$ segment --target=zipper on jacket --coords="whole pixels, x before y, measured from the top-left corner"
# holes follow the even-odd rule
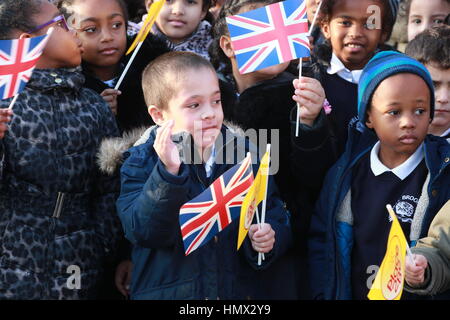
[[[65,193],[59,192],[58,191],[57,199],[54,211],[52,217],[55,218],[59,218],[61,213],[64,201]]]

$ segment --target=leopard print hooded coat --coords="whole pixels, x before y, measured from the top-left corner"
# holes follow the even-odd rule
[[[118,194],[118,176],[107,176],[100,173],[96,165],[96,152],[103,138],[119,135],[115,120],[108,106],[101,97],[89,89],[83,88],[84,78],[78,71],[63,69],[41,70],[36,69],[25,89],[20,95],[13,108],[14,114],[6,135],[0,142],[0,299],[82,299],[94,297],[96,283],[101,273],[102,260],[111,252],[119,235],[120,226],[115,209],[115,199]],[[0,101],[0,107],[7,108],[11,100]]]

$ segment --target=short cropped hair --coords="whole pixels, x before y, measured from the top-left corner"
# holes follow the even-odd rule
[[[189,70],[198,70],[202,68],[206,68],[211,70],[215,75],[215,70],[209,61],[194,53],[190,52],[175,51],[161,55],[150,63],[144,70],[142,76],[142,86],[147,107],[153,105],[162,110],[166,110],[168,107],[168,101],[174,97],[179,81],[173,81],[173,76],[177,79],[182,79],[185,73]]]
[[[450,26],[444,25],[443,26],[427,29],[416,36],[413,40],[409,42],[405,52],[406,54],[424,64],[431,64],[441,69],[450,69]]]

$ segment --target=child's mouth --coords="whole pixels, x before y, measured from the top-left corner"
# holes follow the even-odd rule
[[[183,21],[179,20],[169,20],[169,24],[173,26],[174,27],[181,27],[185,25],[185,23]]]
[[[362,50],[363,49],[363,45],[358,43],[349,43],[345,44],[345,47],[349,49],[352,52],[358,52]]]
[[[107,49],[102,50],[99,52],[103,55],[112,55],[116,53],[117,51],[117,49],[113,48],[109,48]]]

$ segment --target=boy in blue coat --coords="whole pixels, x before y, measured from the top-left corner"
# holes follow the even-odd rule
[[[186,256],[184,250],[179,222],[180,207],[198,195],[227,170],[237,163],[250,149],[248,141],[238,136],[222,125],[223,115],[218,80],[214,69],[208,61],[193,53],[183,52],[172,52],[159,57],[150,64],[143,73],[143,88],[150,115],[157,125],[148,130],[143,144],[133,147],[126,153],[127,159],[121,169],[121,195],[116,203],[126,236],[133,244],[132,260],[133,266],[131,285],[131,299],[245,299],[255,294],[254,269],[265,268],[275,259],[286,251],[291,241],[288,215],[273,187],[268,187],[266,223],[259,228],[255,225],[250,226],[249,235],[240,251],[236,251],[238,221],[233,222],[210,241]],[[262,266],[257,265],[258,252],[266,253]],[[190,163],[196,157],[201,160],[199,164]],[[239,156],[238,148],[245,151]],[[188,143],[191,139],[195,142],[192,146]],[[196,156],[189,156],[193,152]]]
[[[424,66],[415,60],[399,53],[388,51],[376,54],[363,70],[358,88],[358,120],[349,127],[349,138],[345,153],[328,173],[312,221],[309,248],[311,278],[315,299],[365,299],[375,277],[385,253],[390,224],[385,205],[391,203],[398,217],[405,235],[412,247],[419,238],[426,236],[432,219],[450,197],[449,179],[450,175],[449,164],[450,146],[444,138],[426,135],[434,113],[434,95],[432,79]]]

